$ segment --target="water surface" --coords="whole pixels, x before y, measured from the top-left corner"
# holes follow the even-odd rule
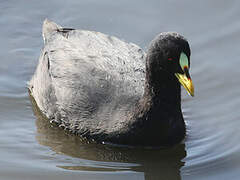
[[[175,0],[161,1],[126,0],[116,1],[104,0],[74,1],[52,0],[44,2],[35,0],[30,1],[22,0],[0,0],[0,7],[0,55],[1,59],[0,72],[0,170],[0,179],[8,180],[69,179],[102,179],[107,180],[140,179],[153,180],[157,179],[176,180],[203,180],[214,180],[239,179],[240,157],[240,123],[239,118],[240,95],[239,70],[240,65],[239,54],[240,30],[240,2],[235,0],[191,1],[187,0],[179,1]],[[191,65],[191,72],[195,87],[195,98],[190,98],[183,90],[183,111],[187,126],[187,137],[184,143],[169,149],[150,149],[119,147],[89,143],[52,126],[33,108],[27,91],[27,84],[34,72],[42,46],[41,27],[43,21],[46,17],[64,26],[99,31],[137,44],[145,49],[153,37],[158,33],[164,31],[176,31],[188,38],[192,48]]]

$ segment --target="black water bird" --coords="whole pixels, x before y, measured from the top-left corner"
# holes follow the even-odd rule
[[[132,43],[127,43],[115,37],[98,32],[82,30],[76,30],[69,28],[63,28],[55,23],[45,19],[43,26],[43,31],[44,47],[42,51],[36,71],[29,83],[29,90],[37,105],[41,111],[50,121],[71,132],[99,142],[108,142],[118,144],[136,145],[157,146],[169,146],[180,142],[185,137],[185,125],[181,108],[181,93],[180,82],[190,95],[194,96],[194,90],[191,78],[189,73],[190,61],[190,48],[186,39],[178,33],[172,32],[161,33],[155,37],[150,44],[146,55],[141,48]]]

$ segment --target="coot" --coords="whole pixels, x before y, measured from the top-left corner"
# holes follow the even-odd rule
[[[194,96],[194,90],[191,78],[189,73],[190,61],[190,48],[186,39],[178,33],[172,32],[167,32],[161,33],[154,38],[150,44],[146,55],[140,47],[132,43],[125,42],[115,37],[98,32],[82,30],[77,30],[69,28],[63,28],[55,23],[45,19],[43,26],[43,31],[44,47],[41,53],[36,71],[29,83],[29,89],[31,94],[42,113],[52,122],[68,131],[98,142],[107,142],[117,144],[157,146],[166,146],[173,145],[180,142],[185,137],[185,125],[181,108],[181,92],[180,83],[187,90],[190,95]]]

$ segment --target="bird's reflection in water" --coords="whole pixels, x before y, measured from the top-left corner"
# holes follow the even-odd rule
[[[132,171],[144,173],[145,179],[148,180],[158,179],[175,180],[181,179],[180,168],[185,164],[181,160],[186,156],[185,145],[181,144],[171,148],[162,149],[158,149],[131,147],[120,147],[108,145],[97,144],[93,142],[89,143],[88,141],[84,140],[77,136],[69,134],[58,127],[53,126],[41,113],[31,97],[34,112],[37,118],[36,122],[37,128],[37,133],[36,140],[42,145],[49,147],[58,154],[63,154],[71,157],[80,159],[80,161],[75,161],[66,165],[55,165],[58,167],[70,170],[89,171]]]

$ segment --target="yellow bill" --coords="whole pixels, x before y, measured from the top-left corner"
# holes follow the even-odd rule
[[[194,94],[194,86],[190,77],[187,77],[186,73],[182,74],[178,73],[175,73],[176,76],[179,81],[182,85],[193,98]]]

